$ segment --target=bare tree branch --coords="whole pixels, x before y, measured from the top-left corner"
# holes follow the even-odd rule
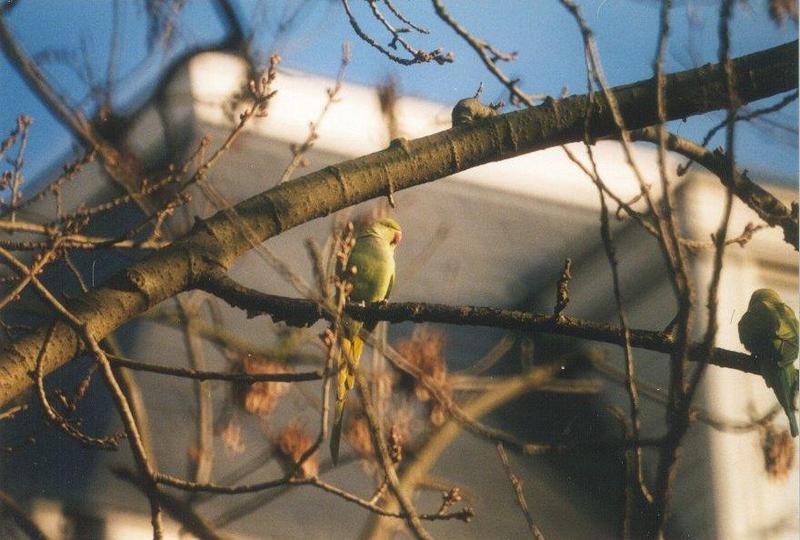
[[[726,168],[727,159],[725,153],[719,150],[710,150],[686,138],[670,133],[666,138],[666,147],[671,151],[676,152],[698,163],[719,177],[723,184],[733,190],[734,194],[748,206],[757,213],[759,217],[772,227],[779,227],[783,230],[784,240],[798,250],[798,207],[796,201],[789,209],[779,200],[752,180],[746,171],[734,168],[732,178]],[[631,132],[631,137],[635,140],[655,142],[655,133],[653,128],[648,127]]]
[[[496,447],[502,464],[506,474],[510,481],[514,490],[516,500],[518,505],[522,511],[532,535],[537,540],[544,540],[544,536],[534,522],[530,513],[524,494],[522,482],[512,471],[507,454],[501,442]]]

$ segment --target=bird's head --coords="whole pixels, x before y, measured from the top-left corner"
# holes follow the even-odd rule
[[[777,292],[771,289],[763,288],[755,291],[752,295],[749,304],[751,307],[759,303],[772,304],[779,304],[783,302]]]
[[[382,239],[388,243],[393,250],[402,241],[402,230],[400,225],[395,219],[389,218],[381,218],[368,226],[361,235],[368,236],[374,236]]]

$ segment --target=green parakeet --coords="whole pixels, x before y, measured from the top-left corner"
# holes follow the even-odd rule
[[[741,319],[738,326],[740,340],[747,350],[751,352],[758,362],[759,367],[767,385],[773,389],[779,402],[788,416],[792,437],[798,436],[798,424],[793,409],[793,399],[798,383],[798,369],[793,365],[798,355],[798,320],[793,310],[783,302],[777,293],[770,289],[759,289],[752,294],[747,311]]]
[[[395,269],[394,252],[402,237],[401,227],[394,219],[384,218],[374,222],[358,234],[356,241],[345,266],[348,272],[346,279],[353,285],[348,300],[357,303],[369,303],[387,300],[395,280]],[[354,386],[356,370],[358,366],[363,344],[359,335],[364,323],[351,320],[343,325],[339,341],[339,350],[337,360],[337,390],[334,421],[330,444],[332,463],[337,464],[345,402],[349,390]],[[367,330],[373,331],[375,324],[366,326]],[[348,363],[348,355],[351,359],[352,367]]]

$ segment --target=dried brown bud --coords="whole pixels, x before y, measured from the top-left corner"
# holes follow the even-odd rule
[[[275,444],[277,450],[282,458],[287,462],[287,466],[292,467],[298,463],[305,452],[312,447],[313,443],[312,439],[305,431],[299,422],[293,421],[280,433]],[[300,477],[309,478],[316,477],[319,472],[319,466],[318,453],[316,452],[304,461],[299,470]]]
[[[461,501],[463,498],[460,491],[460,487],[454,487],[447,491],[443,491],[442,494],[443,502],[446,502],[449,507],[456,503]]]
[[[1,177],[0,178],[0,189],[5,189],[9,187],[11,185],[12,175],[11,171],[4,171]]]
[[[289,391],[291,384],[284,382],[272,382],[238,383],[232,384],[233,401],[248,413],[260,416],[267,416],[274,410],[280,398]],[[285,364],[256,357],[248,354],[239,368],[240,372],[251,374],[273,374],[292,372]]]
[[[392,462],[396,464],[402,461],[403,457],[403,447],[404,437],[399,426],[395,422],[392,426],[389,433],[388,442],[388,446],[389,454],[392,460]]]
[[[773,425],[769,425],[763,431],[761,437],[761,442],[764,458],[765,470],[769,478],[774,481],[785,481],[788,477],[794,465],[795,453],[795,443],[789,432],[786,429],[778,431]]]
[[[442,498],[442,502],[437,514],[443,515],[454,505],[462,500],[460,488],[454,487],[449,490],[441,492]],[[466,523],[473,515],[471,508],[467,507],[464,510],[464,514],[463,519]]]
[[[233,419],[229,419],[217,432],[220,437],[226,450],[227,451],[233,454],[240,454],[244,452],[245,448],[241,425]]]
[[[432,408],[429,418],[431,423],[435,426],[438,427],[442,426],[446,420],[446,411],[442,406],[437,403],[435,403]]]
[[[797,0],[768,0],[768,7],[770,16],[778,26],[782,26],[787,18],[790,19],[796,23],[798,22],[798,5]]]
[[[410,339],[399,342],[396,346],[397,351],[408,361],[418,368],[428,384],[435,386],[442,390],[445,394],[449,395],[451,391],[447,382],[447,369],[443,354],[443,350],[445,342],[445,336],[443,332],[431,330],[423,326],[419,326],[414,331]],[[411,386],[417,398],[421,401],[428,401],[432,398],[426,387],[418,380],[405,376],[401,381],[404,385]],[[433,411],[438,422],[443,422],[443,411],[437,410],[438,406],[434,404]]]
[[[362,414],[351,415],[350,420],[347,424],[345,431],[345,437],[350,445],[361,458],[369,460],[374,458],[371,437],[366,417]]]

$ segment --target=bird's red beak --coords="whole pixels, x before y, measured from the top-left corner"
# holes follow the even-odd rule
[[[392,243],[392,245],[396,246],[399,245],[402,239],[402,232],[400,231],[396,231],[393,238]]]

